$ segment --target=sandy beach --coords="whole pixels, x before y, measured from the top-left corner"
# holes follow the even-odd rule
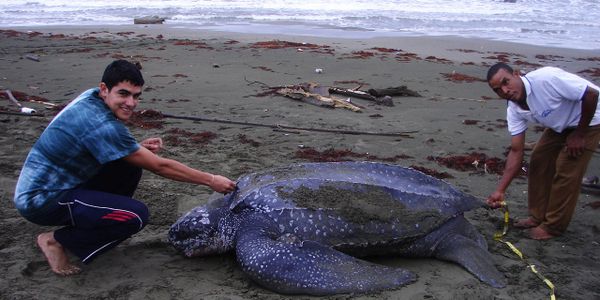
[[[483,200],[495,189],[510,139],[505,124],[506,101],[498,99],[485,82],[487,68],[500,60],[527,71],[543,66],[557,66],[600,84],[600,58],[597,51],[542,47],[485,40],[448,37],[373,38],[361,40],[243,34],[179,29],[161,26],[0,28],[0,202],[0,267],[0,299],[304,299],[309,297],[278,295],[255,284],[242,273],[233,254],[191,259],[185,258],[168,244],[166,234],[170,225],[189,209],[205,203],[212,192],[205,187],[171,181],[146,172],[135,197],[150,206],[150,224],[141,232],[85,267],[83,273],[65,279],[53,274],[35,243],[36,234],[49,230],[26,221],[15,210],[13,200],[15,184],[28,151],[59,108],[88,88],[97,86],[106,64],[121,58],[139,62],[146,82],[138,111],[147,111],[129,126],[137,140],[160,135],[166,143],[162,156],[173,158],[194,167],[234,179],[246,173],[269,167],[312,161],[361,160],[381,161],[424,170]],[[457,265],[433,259],[407,259],[396,257],[375,257],[368,260],[410,270],[418,275],[418,281],[402,288],[370,295],[336,295],[325,299],[549,299],[550,289],[505,245],[493,240],[493,234],[504,224],[502,212],[482,209],[466,213],[469,220],[486,238],[495,264],[506,277],[509,285],[501,290],[488,286]],[[600,195],[582,193],[571,226],[563,236],[547,241],[528,240],[522,232],[511,228],[506,236],[555,287],[557,299],[600,299]],[[393,97],[393,107],[357,98],[350,99],[361,111],[317,106],[272,93],[273,88],[312,82],[324,86],[366,90],[404,86],[422,96]],[[507,194],[511,219],[526,216],[526,178],[515,179]],[[8,88],[24,107],[36,109],[37,115],[17,115],[18,107],[6,98]],[[588,175],[600,175],[600,158],[596,153],[588,169]],[[526,141],[536,142],[541,128],[530,126]],[[152,118],[158,112],[171,117]],[[314,131],[310,128],[328,129],[332,132]],[[333,95],[346,101],[349,96]],[[196,117],[190,120],[175,117]]]

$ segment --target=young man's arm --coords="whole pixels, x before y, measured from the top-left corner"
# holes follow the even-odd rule
[[[494,208],[498,208],[504,200],[504,195],[506,190],[514,178],[520,174],[524,154],[525,136],[525,132],[511,137],[511,148],[509,152],[503,174],[500,181],[497,186],[496,190],[488,197],[487,202],[490,207]]]
[[[215,175],[197,170],[189,167],[177,161],[160,157],[144,147],[140,147],[137,151],[125,157],[124,160],[133,165],[143,168],[163,177],[179,181],[205,185],[210,187],[217,192],[224,193],[232,192],[235,187],[235,183],[227,178],[219,175]]]
[[[599,91],[588,86],[582,97],[581,114],[577,128],[567,137],[566,145],[569,156],[576,157],[582,154],[585,150],[585,138],[584,140],[585,133],[589,125],[595,114],[597,106]]]

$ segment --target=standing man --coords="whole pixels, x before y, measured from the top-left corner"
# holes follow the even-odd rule
[[[519,174],[524,155],[525,133],[529,122],[539,123],[547,127],[532,152],[528,172],[528,207],[529,217],[518,221],[513,224],[516,228],[529,229],[530,239],[543,240],[558,236],[565,232],[573,216],[580,190],[580,186],[588,164],[600,140],[600,107],[598,107],[599,87],[578,76],[555,67],[544,67],[521,76],[518,71],[503,63],[497,63],[490,68],[487,75],[488,84],[500,97],[508,100],[507,115],[508,129],[511,135],[511,146],[503,175],[495,191],[488,197],[487,202],[492,208],[498,208],[504,200],[504,194],[513,178]]]
[[[71,275],[80,272],[80,268],[70,262],[65,249],[79,257],[84,264],[138,232],[146,225],[149,216],[147,206],[132,198],[144,169],[170,179],[208,186],[217,192],[226,193],[233,191],[235,183],[225,177],[196,170],[174,160],[163,158],[155,154],[162,148],[162,139],[150,138],[138,144],[123,122],[131,117],[140,97],[144,81],[141,73],[135,65],[123,60],[117,60],[107,66],[98,88],[89,89],[74,100],[51,121],[29,153],[20,174],[16,187],[14,202],[19,213],[28,220],[39,225],[58,226],[62,228],[40,234],[37,238],[37,243],[47,260],[53,272],[60,275]]]

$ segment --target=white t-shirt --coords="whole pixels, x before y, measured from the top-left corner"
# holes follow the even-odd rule
[[[588,86],[600,91],[600,88],[587,80],[558,68],[552,67],[544,67],[529,73],[521,77],[525,87],[526,93],[526,101],[530,109],[529,111],[523,109],[513,102],[508,100],[507,115],[508,129],[511,135],[517,135],[527,130],[527,126],[528,122],[533,122],[541,124],[559,133],[565,129],[571,127],[577,127],[581,114],[581,100]],[[600,124],[600,103],[596,109],[594,116],[590,123],[590,126]]]

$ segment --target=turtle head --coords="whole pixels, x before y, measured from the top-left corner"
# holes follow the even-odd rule
[[[184,215],[175,223],[171,227],[168,234],[169,242],[178,250],[188,257],[203,256],[214,254],[224,253],[233,249],[233,238],[235,235],[235,229],[231,221],[235,217],[229,209],[228,205],[219,201],[213,201],[208,204],[193,209]]]

